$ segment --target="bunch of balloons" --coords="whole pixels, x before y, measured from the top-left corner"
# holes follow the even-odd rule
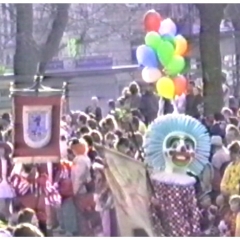
[[[148,83],[156,83],[156,87],[158,94],[162,97],[169,99],[173,99],[177,95],[179,96],[186,92],[187,83],[186,79],[181,74],[185,67],[185,61],[184,56],[188,49],[188,44],[186,39],[181,35],[177,34],[177,28],[174,22],[170,18],[162,19],[161,15],[154,10],[149,10],[144,16],[144,25],[146,33],[145,40],[145,44],[138,47],[136,53],[138,64],[143,67],[142,74],[143,80]]]

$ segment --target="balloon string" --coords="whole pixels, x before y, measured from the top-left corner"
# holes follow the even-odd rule
[[[163,98],[161,97],[159,100],[158,112],[158,116],[163,116],[164,114],[164,108],[165,102]],[[173,107],[173,112],[174,114],[178,114],[179,112],[177,105],[175,100],[171,100],[171,103]]]
[[[179,112],[178,107],[177,109],[176,101],[175,100],[171,100],[171,103],[173,107],[173,112],[174,114],[178,114]]]
[[[165,102],[163,98],[161,97],[160,97],[158,105],[158,116],[160,116],[164,115],[164,104]]]

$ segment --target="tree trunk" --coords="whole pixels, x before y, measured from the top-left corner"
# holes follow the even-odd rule
[[[202,75],[204,87],[204,111],[206,115],[212,114],[220,111],[223,106],[223,93],[221,77],[222,72],[221,67],[220,39],[220,24],[223,17],[223,11],[227,4],[195,4],[199,10],[200,19],[201,23],[199,39],[200,43],[199,43],[201,58],[202,71]]]
[[[16,84],[29,82],[32,77],[36,72],[36,70],[38,55],[37,47],[33,38],[33,4],[16,4],[16,49],[14,57],[14,73],[17,77]]]
[[[14,72],[16,76],[17,74],[16,84],[21,84],[21,88],[33,81],[33,77],[36,73],[37,65],[40,64],[40,73],[44,74],[47,64],[58,51],[60,43],[68,21],[68,11],[70,4],[56,4],[56,13],[53,22],[51,30],[47,38],[46,43],[39,47],[33,38],[33,4],[15,4],[16,6],[16,49],[14,57]]]
[[[231,21],[234,28],[235,44],[236,63],[236,72],[235,76],[236,78],[236,82],[234,82],[234,95],[239,101],[240,99],[240,5],[238,4],[228,4],[224,12],[225,12],[225,18]]]
[[[235,31],[234,33],[235,37],[235,41],[236,61],[236,82],[234,84],[234,95],[239,101],[240,97],[240,37],[239,32],[240,34],[240,21],[239,23],[240,18],[238,19],[232,19],[232,23]]]
[[[68,22],[68,10],[70,6],[70,4],[57,4],[56,8],[57,10],[56,16],[52,24],[52,30],[49,34],[46,43],[42,46],[40,60],[40,67],[39,71],[44,74],[46,67],[47,63],[51,60],[54,55],[58,52],[60,43],[64,33],[66,27]]]

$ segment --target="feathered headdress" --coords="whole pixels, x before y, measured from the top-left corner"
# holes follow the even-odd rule
[[[164,153],[164,144],[167,136],[174,134],[175,131],[177,137],[181,132],[189,136],[195,140],[196,144],[194,161],[192,161],[188,167],[188,170],[198,175],[200,174],[207,163],[210,155],[210,137],[205,126],[197,120],[190,116],[182,114],[169,114],[162,116],[158,117],[149,127],[144,141],[145,159],[147,164],[157,170],[165,170],[165,159],[166,157]]]

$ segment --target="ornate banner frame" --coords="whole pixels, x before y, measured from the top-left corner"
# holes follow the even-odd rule
[[[62,112],[62,96],[61,94],[53,96],[29,96],[15,95],[13,98],[13,109],[14,129],[13,138],[14,152],[13,157],[15,162],[26,163],[58,162],[60,159],[60,123]],[[44,127],[45,125],[44,133],[41,140],[34,143],[33,139],[29,141],[29,136],[27,136],[29,129],[29,121],[27,118],[29,111],[41,112],[41,111],[46,113]]]

